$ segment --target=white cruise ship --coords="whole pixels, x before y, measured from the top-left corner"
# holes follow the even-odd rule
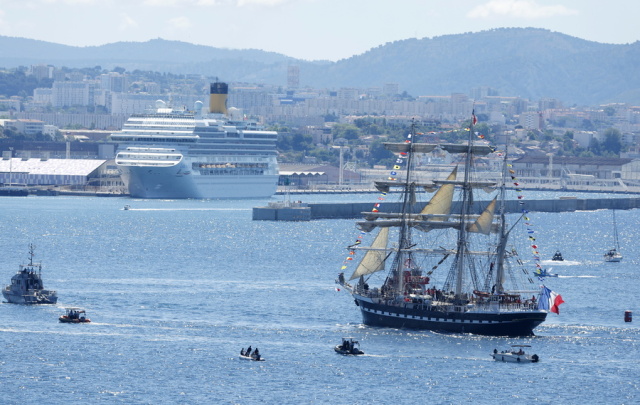
[[[143,114],[134,114],[127,120],[121,131],[111,135],[111,141],[118,144],[115,162],[132,198],[196,199],[221,199],[266,198],[272,196],[276,190],[279,171],[276,156],[277,132],[264,130],[256,123],[228,114],[226,103],[228,88],[225,83],[211,83],[209,114],[203,114],[203,102],[196,102],[193,111],[169,109],[163,101],[156,102],[156,110]]]

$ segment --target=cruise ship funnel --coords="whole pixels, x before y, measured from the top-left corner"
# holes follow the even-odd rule
[[[227,104],[228,84],[221,82],[215,82],[210,85],[210,93],[209,112],[214,113],[227,114]]]

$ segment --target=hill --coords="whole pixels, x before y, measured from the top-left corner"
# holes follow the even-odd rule
[[[640,71],[637,67],[640,60],[640,41],[626,46],[593,42],[542,29],[522,29],[512,28],[438,37],[430,39],[410,39],[386,44],[328,67],[330,73],[325,77],[333,78],[341,85],[361,86],[369,84],[375,79],[379,82],[397,82],[412,95],[441,95],[456,92],[468,93],[472,87],[487,86],[497,89],[503,96],[519,96],[536,100],[542,97],[555,97],[569,104],[573,103],[591,105],[608,102],[621,102],[640,103]]]
[[[502,28],[481,32],[397,41],[379,46],[359,55],[336,62],[299,60],[280,54],[253,49],[235,50],[157,39],[144,42],[122,42],[92,47],[75,47],[21,38],[0,36],[0,66],[8,68],[42,63],[76,68],[99,66],[109,69],[119,66],[131,70],[139,69],[182,74],[200,74],[219,77],[226,81],[250,82],[280,85],[286,84],[287,65],[300,66],[300,85],[321,88],[359,87],[379,87],[386,83],[399,83],[401,90],[413,95],[446,95],[456,92],[468,93],[472,87],[490,86],[504,96],[519,96],[536,100],[542,97],[558,98],[568,105],[577,104],[592,105],[611,102],[640,103],[640,42],[621,45],[592,42],[543,29],[527,28]]]

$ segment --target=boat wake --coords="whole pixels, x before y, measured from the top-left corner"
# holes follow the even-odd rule
[[[562,278],[596,278],[599,276],[586,275],[582,275],[568,276],[560,275],[557,277]]]
[[[581,265],[582,263],[578,261],[571,261],[567,260],[561,261],[546,260],[542,260],[540,263],[543,265],[550,266],[564,266]]]
[[[121,210],[134,211],[249,211],[252,209],[246,208],[247,209],[239,208],[129,208],[127,209],[123,209]]]

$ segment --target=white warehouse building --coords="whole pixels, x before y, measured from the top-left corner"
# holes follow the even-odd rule
[[[21,184],[30,186],[35,185],[84,185],[88,184],[91,178],[99,177],[101,173],[105,170],[107,160],[91,159],[53,159],[31,158],[27,159],[23,158],[9,158],[5,156],[0,161],[0,183],[5,184]]]

